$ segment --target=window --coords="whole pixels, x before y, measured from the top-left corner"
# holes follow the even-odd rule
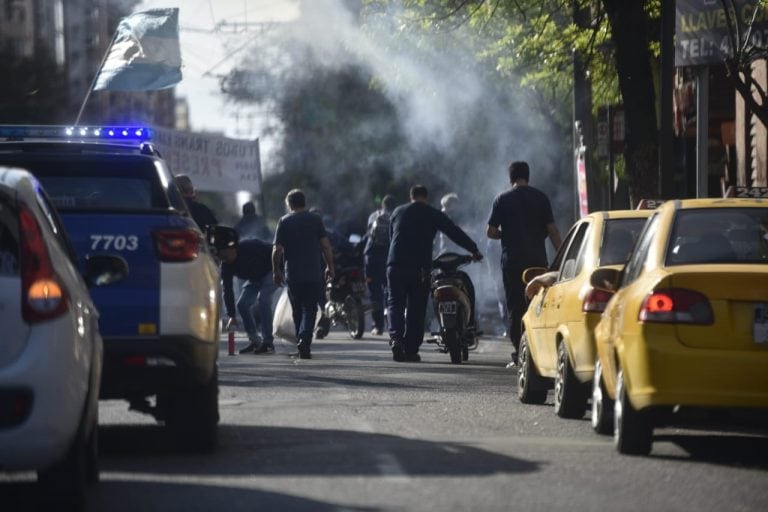
[[[19,271],[18,265],[19,259],[19,237],[18,216],[14,208],[2,198],[0,198],[0,276],[17,276]]]
[[[633,218],[631,219],[610,219],[605,222],[599,257],[599,266],[625,264],[646,222],[647,218]]]
[[[568,280],[574,278],[577,274],[577,260],[582,250],[590,224],[589,222],[582,222],[578,227],[566,253],[559,275],[558,282]]]
[[[626,286],[635,280],[641,273],[645,263],[651,243],[656,233],[659,220],[658,214],[654,214],[647,222],[625,268],[624,276],[622,286]]]
[[[552,263],[549,267],[549,270],[552,271],[559,270],[566,253],[571,240],[573,239],[577,230],[578,225],[574,225],[569,231],[566,236],[563,240],[559,249]]]
[[[760,264],[768,264],[768,208],[712,208],[683,210],[679,211],[676,216],[665,260],[665,265],[700,264],[727,264],[731,263]]]

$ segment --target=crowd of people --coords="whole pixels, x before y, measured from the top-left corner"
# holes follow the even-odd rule
[[[468,251],[476,261],[484,259],[477,242],[456,222],[460,196],[455,193],[446,194],[440,201],[441,210],[431,206],[427,187],[415,184],[410,190],[408,203],[397,206],[394,196],[384,195],[379,206],[368,218],[366,233],[356,246],[337,233],[319,210],[308,208],[305,193],[299,189],[289,191],[285,199],[287,213],[278,221],[273,235],[250,201],[243,206],[241,220],[230,230],[217,231],[209,240],[220,258],[225,310],[230,328],[236,328],[239,317],[250,342],[240,353],[274,354],[273,319],[273,296],[278,287],[286,286],[293,316],[299,358],[309,359],[319,310],[322,317],[325,283],[335,279],[337,264],[359,258],[365,273],[371,305],[372,335],[388,335],[393,360],[400,362],[420,361],[419,350],[424,340],[435,237],[439,234],[438,253]],[[559,248],[561,239],[553,217],[550,201],[544,193],[529,184],[530,170],[527,162],[515,161],[508,168],[510,187],[495,198],[486,226],[487,252],[492,255],[491,268],[501,273],[501,286],[497,287],[499,314],[513,347],[511,366],[515,364],[521,335],[521,319],[527,303],[521,275],[525,267],[547,267],[545,240],[549,238],[555,250]],[[203,230],[218,223],[213,213],[196,199],[191,180],[186,176],[176,176],[176,182],[189,207],[190,214]]]

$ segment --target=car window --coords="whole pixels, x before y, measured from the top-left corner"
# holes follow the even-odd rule
[[[675,219],[665,260],[665,265],[699,264],[703,263],[718,264],[740,263],[755,264],[768,264],[768,208],[714,208],[682,210],[678,212]]]
[[[635,280],[641,273],[645,263],[651,243],[656,232],[659,220],[658,214],[654,214],[646,223],[638,241],[626,265],[623,279],[622,286],[626,286]]]
[[[646,222],[647,218],[632,218],[630,219],[609,219],[605,222],[600,249],[599,264],[601,266],[625,264]]]
[[[130,162],[118,161],[107,165],[100,161],[83,161],[81,162],[66,162],[58,166],[53,162],[36,162],[28,166],[42,183],[54,205],[61,211],[78,210],[92,210],[96,211],[115,210],[143,210],[159,208],[168,208],[168,200],[159,182],[156,169],[151,165],[137,165],[136,161]]]
[[[575,235],[578,229],[578,223],[571,228],[562,242],[552,263],[549,267],[549,271],[555,271],[560,269],[563,260],[568,249],[569,245],[571,241]]]
[[[577,260],[584,244],[586,238],[586,234],[590,226],[588,222],[582,222],[579,226],[569,246],[563,262],[558,280],[558,282],[571,279],[577,275]]]
[[[19,272],[19,238],[18,215],[16,211],[6,199],[0,197],[0,276],[16,276]]]

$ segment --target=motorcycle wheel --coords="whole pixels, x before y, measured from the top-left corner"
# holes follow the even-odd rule
[[[451,329],[444,332],[443,337],[443,342],[448,350],[452,364],[461,364],[463,358],[462,355],[462,348],[457,330]]]
[[[354,339],[361,339],[365,330],[365,315],[364,310],[360,301],[351,296],[346,296],[344,304],[344,310],[345,322],[350,336]]]

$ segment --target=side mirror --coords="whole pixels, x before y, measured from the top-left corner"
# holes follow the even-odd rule
[[[104,286],[118,282],[124,279],[128,276],[129,272],[128,264],[122,257],[114,255],[94,255],[86,257],[84,276],[88,284],[94,286]]]
[[[547,272],[549,269],[542,267],[532,267],[524,270],[522,274],[522,279],[523,283],[527,285],[529,283],[534,279],[539,276]]]
[[[590,276],[590,282],[591,286],[597,289],[613,292],[617,291],[623,271],[614,268],[604,267],[603,268],[599,268],[592,272]]]

